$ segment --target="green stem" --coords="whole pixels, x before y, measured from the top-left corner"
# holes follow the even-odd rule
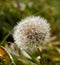
[[[2,46],[0,46],[0,48],[2,48],[8,55],[13,65],[16,65],[13,58],[6,48],[5,48]]]
[[[8,33],[0,44],[0,45],[4,45],[3,44],[8,37],[9,37],[13,30],[12,28],[11,32]]]
[[[37,47],[38,53],[39,51],[39,55],[41,58],[39,60],[41,65],[45,65],[45,63],[42,56],[41,51],[39,48],[40,47]]]

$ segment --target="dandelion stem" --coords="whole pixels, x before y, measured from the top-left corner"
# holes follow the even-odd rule
[[[41,58],[39,60],[41,65],[45,65],[45,63],[42,56],[41,51],[39,48],[40,47],[37,47],[38,53],[39,51],[39,55]]]

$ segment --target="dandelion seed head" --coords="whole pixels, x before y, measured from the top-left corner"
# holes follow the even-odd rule
[[[23,49],[32,49],[36,48],[37,44],[39,46],[43,45],[47,43],[50,36],[50,26],[47,22],[47,20],[39,16],[30,16],[20,21],[14,28],[13,39],[14,37],[15,42],[17,45],[19,47]]]

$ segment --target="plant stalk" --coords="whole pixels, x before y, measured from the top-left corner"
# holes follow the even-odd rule
[[[45,63],[41,53],[41,51],[38,46],[37,49],[39,53],[40,59],[39,60],[41,65],[45,65]]]

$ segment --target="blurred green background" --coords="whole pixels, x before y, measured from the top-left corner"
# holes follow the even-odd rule
[[[6,43],[9,42],[13,42],[13,39],[12,34],[9,34],[10,32],[19,21],[24,18],[31,15],[37,16],[41,16],[45,18],[49,22],[51,27],[51,32],[50,30],[51,34],[51,40],[53,41],[49,42],[53,44],[53,46],[50,46],[53,48],[48,47],[47,51],[45,48],[43,52],[44,53],[46,53],[45,57],[46,57],[45,60],[47,60],[47,65],[50,64],[48,65],[60,65],[60,0],[0,0],[0,43],[4,40],[6,39]],[[47,53],[49,55],[49,59],[46,59],[47,57]],[[58,64],[56,64],[55,60],[56,61],[59,61]],[[54,62],[53,61],[52,63],[48,61],[53,60]],[[34,65],[33,63],[32,65]]]

